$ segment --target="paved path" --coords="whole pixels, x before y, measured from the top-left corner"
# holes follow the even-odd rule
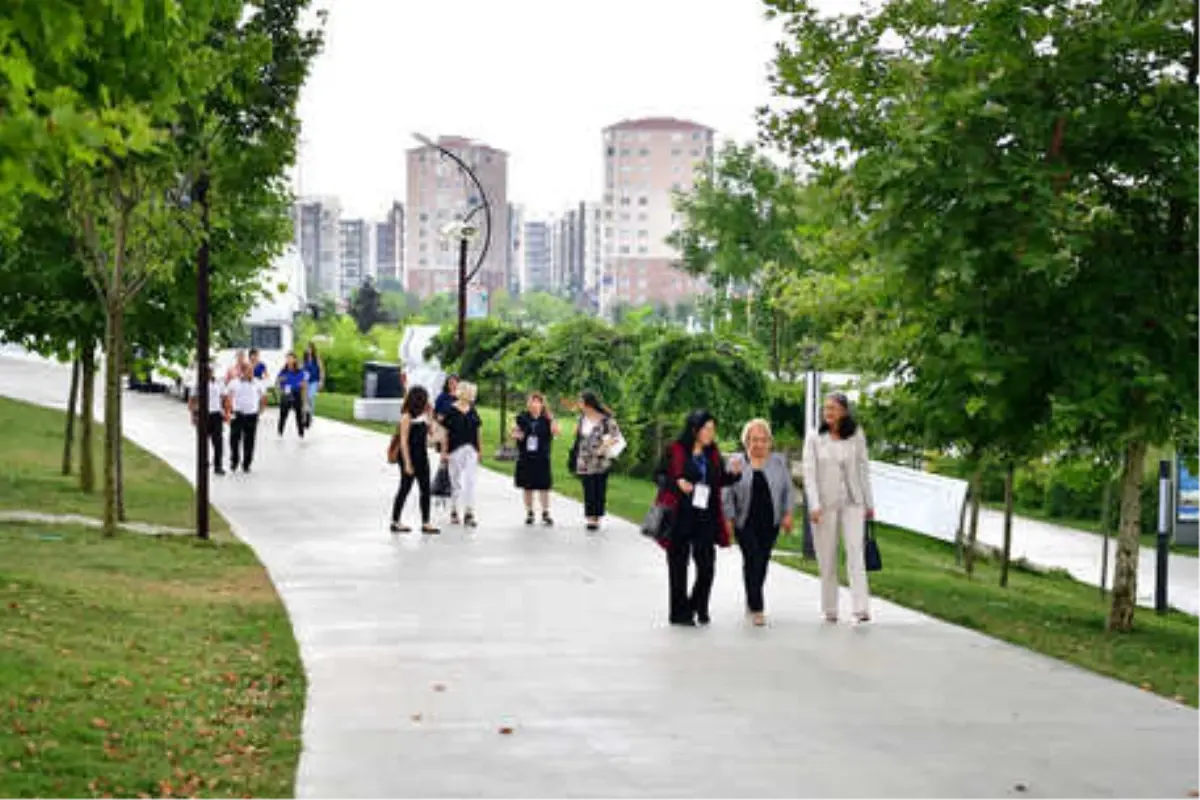
[[[597,536],[584,533],[579,505],[557,499],[558,529],[526,529],[509,479],[485,473],[480,489],[482,527],[473,535],[454,529],[437,538],[390,538],[385,523],[397,472],[383,463],[386,437],[321,419],[305,442],[263,431],[255,474],[214,481],[214,501],[265,563],[292,617],[310,683],[297,792],[303,797],[499,796],[699,796],[958,797],[1031,796],[1184,796],[1197,785],[1197,712],[1152,695],[879,601],[876,624],[860,628],[818,624],[816,582],[799,573],[775,567],[767,590],[774,626],[759,630],[743,624],[737,553],[721,552],[711,629],[681,630],[665,626],[665,571],[660,553],[628,524],[614,522]],[[193,451],[183,407],[167,398],[129,395],[127,435],[188,475]],[[62,407],[64,370],[0,359],[0,393]]]
[[[1012,552],[1013,558],[1026,558],[1031,564],[1064,569],[1077,580],[1096,586],[1100,585],[1103,539],[1098,535],[1032,519],[1019,517],[1014,520]],[[1195,616],[1200,612],[1200,558],[1174,553],[1170,553],[1168,570],[1168,601],[1171,606]],[[1156,556],[1154,548],[1139,547],[1138,604],[1153,609],[1155,588]],[[978,541],[999,548],[1003,546],[1003,513],[987,509],[980,509]],[[1110,538],[1107,586],[1111,589],[1116,559],[1116,540]]]

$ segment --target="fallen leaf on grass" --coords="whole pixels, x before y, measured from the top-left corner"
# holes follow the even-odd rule
[[[104,718],[92,718],[91,723],[92,727],[99,729],[106,730],[111,726]]]
[[[132,682],[123,676],[119,676],[111,680],[113,684],[122,688],[129,688],[133,686]]]
[[[1147,691],[1152,691],[1153,689],[1152,684],[1148,682],[1144,682],[1140,684],[1140,689]]]
[[[1187,698],[1185,696],[1177,694],[1172,698],[1175,702],[1183,704],[1187,702]]]

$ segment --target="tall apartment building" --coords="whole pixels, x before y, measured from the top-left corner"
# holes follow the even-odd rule
[[[518,295],[522,289],[523,257],[522,243],[524,228],[524,209],[519,205],[515,205],[510,203],[508,207],[508,235],[506,257],[506,286],[510,295]]]
[[[599,287],[603,270],[602,232],[603,228],[603,209],[599,204],[582,202],[551,221],[551,289],[568,297],[582,309],[596,311]]]
[[[447,238],[442,231],[449,222],[463,218],[481,203],[476,187],[457,165],[432,146],[420,146],[407,151],[407,175],[405,267],[407,289],[423,297],[457,289],[459,243]],[[492,291],[505,285],[508,248],[507,154],[503,151],[460,137],[446,136],[437,140],[440,146],[453,153],[472,167],[486,194],[492,214],[491,234],[487,255],[475,282],[480,287]],[[469,267],[473,267],[482,246],[483,210],[472,217],[472,224],[479,227],[480,235],[470,246]]]
[[[340,222],[340,267],[339,298],[343,301],[349,302],[353,294],[368,278],[373,278],[373,226],[362,219],[345,219]]]
[[[309,197],[298,200],[293,210],[294,233],[301,260],[304,266],[306,295],[310,302],[316,302],[323,296],[341,298],[341,252],[340,233],[341,205],[335,197]]]
[[[373,227],[375,263],[374,272],[376,279],[379,283],[393,282],[404,285],[403,255],[404,233],[404,205],[397,201],[392,204],[384,221],[375,223]]]
[[[552,280],[552,243],[551,236],[552,224],[544,221],[530,221],[525,223],[523,244],[524,256],[524,269],[521,288],[522,292],[551,291],[553,287]]]
[[[690,121],[668,118],[647,118],[620,122],[603,130],[603,155],[605,174],[604,218],[604,274],[600,296],[601,312],[607,314],[615,304],[675,304],[707,289],[706,283],[675,268],[679,254],[665,241],[679,223],[673,208],[673,192],[690,190],[697,166],[712,163],[714,130]]]

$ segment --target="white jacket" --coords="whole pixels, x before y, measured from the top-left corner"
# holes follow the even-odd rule
[[[874,504],[869,471],[869,460],[866,437],[860,426],[850,438],[836,441],[827,433],[809,435],[805,441],[803,463],[804,488],[810,512],[829,507],[860,506],[874,509]]]

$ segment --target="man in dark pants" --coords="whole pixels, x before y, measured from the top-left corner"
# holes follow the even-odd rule
[[[208,433],[212,449],[212,462],[215,475],[224,475],[223,460],[223,432],[224,423],[230,421],[230,406],[227,388],[210,368],[210,380],[208,390]],[[192,416],[193,425],[197,424],[198,400],[194,392],[189,399],[189,406]]]
[[[261,385],[254,379],[251,365],[247,363],[242,368],[242,377],[230,386],[230,397],[232,402],[233,418],[231,426],[231,470],[236,471],[240,465],[245,473],[250,473],[255,447],[258,418],[265,401]]]

